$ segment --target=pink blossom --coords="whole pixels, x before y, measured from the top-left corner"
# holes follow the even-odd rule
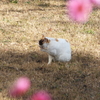
[[[26,77],[21,77],[19,78],[14,82],[9,91],[9,95],[12,97],[18,97],[22,95],[27,92],[30,87],[31,83],[30,80]]]
[[[40,91],[39,91],[34,94],[33,95],[31,98],[31,100],[52,100],[50,94],[49,96],[48,92],[42,90]]]
[[[92,10],[92,5],[89,0],[70,0],[68,3],[68,12],[71,19],[78,22],[85,23],[88,19],[89,15]]]
[[[96,6],[100,6],[100,0],[90,0],[90,2]]]

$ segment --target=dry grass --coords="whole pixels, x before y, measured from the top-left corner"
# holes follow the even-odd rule
[[[41,89],[48,90],[51,94],[53,98],[53,100],[100,100],[100,10],[96,9],[93,12],[90,17],[89,21],[85,24],[83,25],[71,22],[66,15],[65,8],[65,2],[57,1],[49,1],[49,4],[46,0],[46,4],[42,2],[42,3],[38,1],[39,2],[34,1],[36,2],[12,3],[6,3],[0,2],[1,7],[0,12],[0,68],[0,100],[14,100],[7,96],[7,91],[10,84],[17,78],[21,76],[25,76],[29,77],[32,83],[32,87],[28,93],[24,96],[22,98],[18,98],[18,100],[24,100],[34,92]],[[67,39],[71,44],[72,52],[73,50],[72,60],[65,65],[66,64],[56,62],[51,64],[52,65],[47,66],[47,54],[44,53],[40,51],[39,52],[38,41],[41,37],[42,34],[49,37],[58,37]]]

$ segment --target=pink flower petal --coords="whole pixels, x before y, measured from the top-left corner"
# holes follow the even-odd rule
[[[70,0],[68,3],[68,9],[69,15],[71,19],[78,22],[85,23],[88,19],[89,15],[92,10],[92,5],[89,0]]]
[[[34,94],[33,95],[31,98],[31,100],[52,100],[50,94],[49,96],[48,92],[42,90],[40,91],[39,91]]]
[[[100,6],[100,0],[90,0],[90,2],[94,4],[96,6]]]
[[[9,91],[9,95],[12,97],[18,97],[26,93],[30,87],[31,83],[29,79],[26,77],[21,77],[15,81],[11,87]]]

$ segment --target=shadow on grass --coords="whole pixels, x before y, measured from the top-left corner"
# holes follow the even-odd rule
[[[73,57],[71,61],[71,63],[75,62],[76,61],[80,63],[81,65],[81,67],[99,67],[100,62],[98,61],[100,60],[99,57],[95,57],[92,55],[88,53],[80,52],[73,52],[75,53],[71,56]]]
[[[32,9],[26,9],[28,10],[20,9],[22,10],[18,9],[20,10],[14,9],[9,9],[8,12],[17,12],[22,13],[28,11],[34,11],[32,12],[37,11],[46,11],[44,9],[38,8],[34,8]],[[7,12],[7,10],[0,10],[0,12],[1,12],[4,13],[2,12]]]
[[[100,70],[98,67],[100,66],[99,59],[94,57],[88,53],[86,54],[83,53],[85,52],[76,52],[71,56],[73,56],[71,61],[67,64],[69,64],[69,67],[68,68],[62,65],[59,65],[58,61],[57,63],[53,62],[51,65],[47,66],[47,54],[36,51],[38,52],[31,52],[25,53],[13,51],[3,52],[5,51],[0,51],[0,92],[3,92],[4,88],[6,90],[10,84],[12,82],[17,78],[21,76],[25,76],[29,77],[32,83],[32,86],[28,93],[24,96],[22,97],[23,99],[24,100],[33,93],[38,90],[44,89],[45,90],[49,91],[53,97],[53,100],[73,100],[76,98],[80,98],[77,100],[99,100],[100,98],[99,94],[100,92],[100,82],[98,81],[100,78]]]
[[[66,5],[65,4],[59,5],[54,5],[53,3],[53,5],[49,3],[44,3],[46,2],[38,4],[38,6],[43,7],[65,7]]]

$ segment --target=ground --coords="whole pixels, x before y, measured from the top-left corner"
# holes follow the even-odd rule
[[[29,77],[32,83],[31,89],[25,95],[20,98],[16,99],[17,100],[25,100],[37,90],[45,90],[49,92],[54,100],[100,100],[100,9],[96,8],[93,11],[90,15],[89,21],[87,23],[83,24],[76,23],[70,20],[67,13],[66,6],[66,1],[54,1],[41,1],[19,2],[21,3],[12,2],[8,3],[0,1],[0,100],[14,100],[8,96],[8,90],[9,88],[16,78],[23,76]],[[52,62],[52,65],[47,65],[48,58],[46,53],[41,52],[38,46],[38,40],[41,39],[42,34],[48,37],[63,38],[70,42],[72,51],[72,60],[66,63],[56,62]]]

